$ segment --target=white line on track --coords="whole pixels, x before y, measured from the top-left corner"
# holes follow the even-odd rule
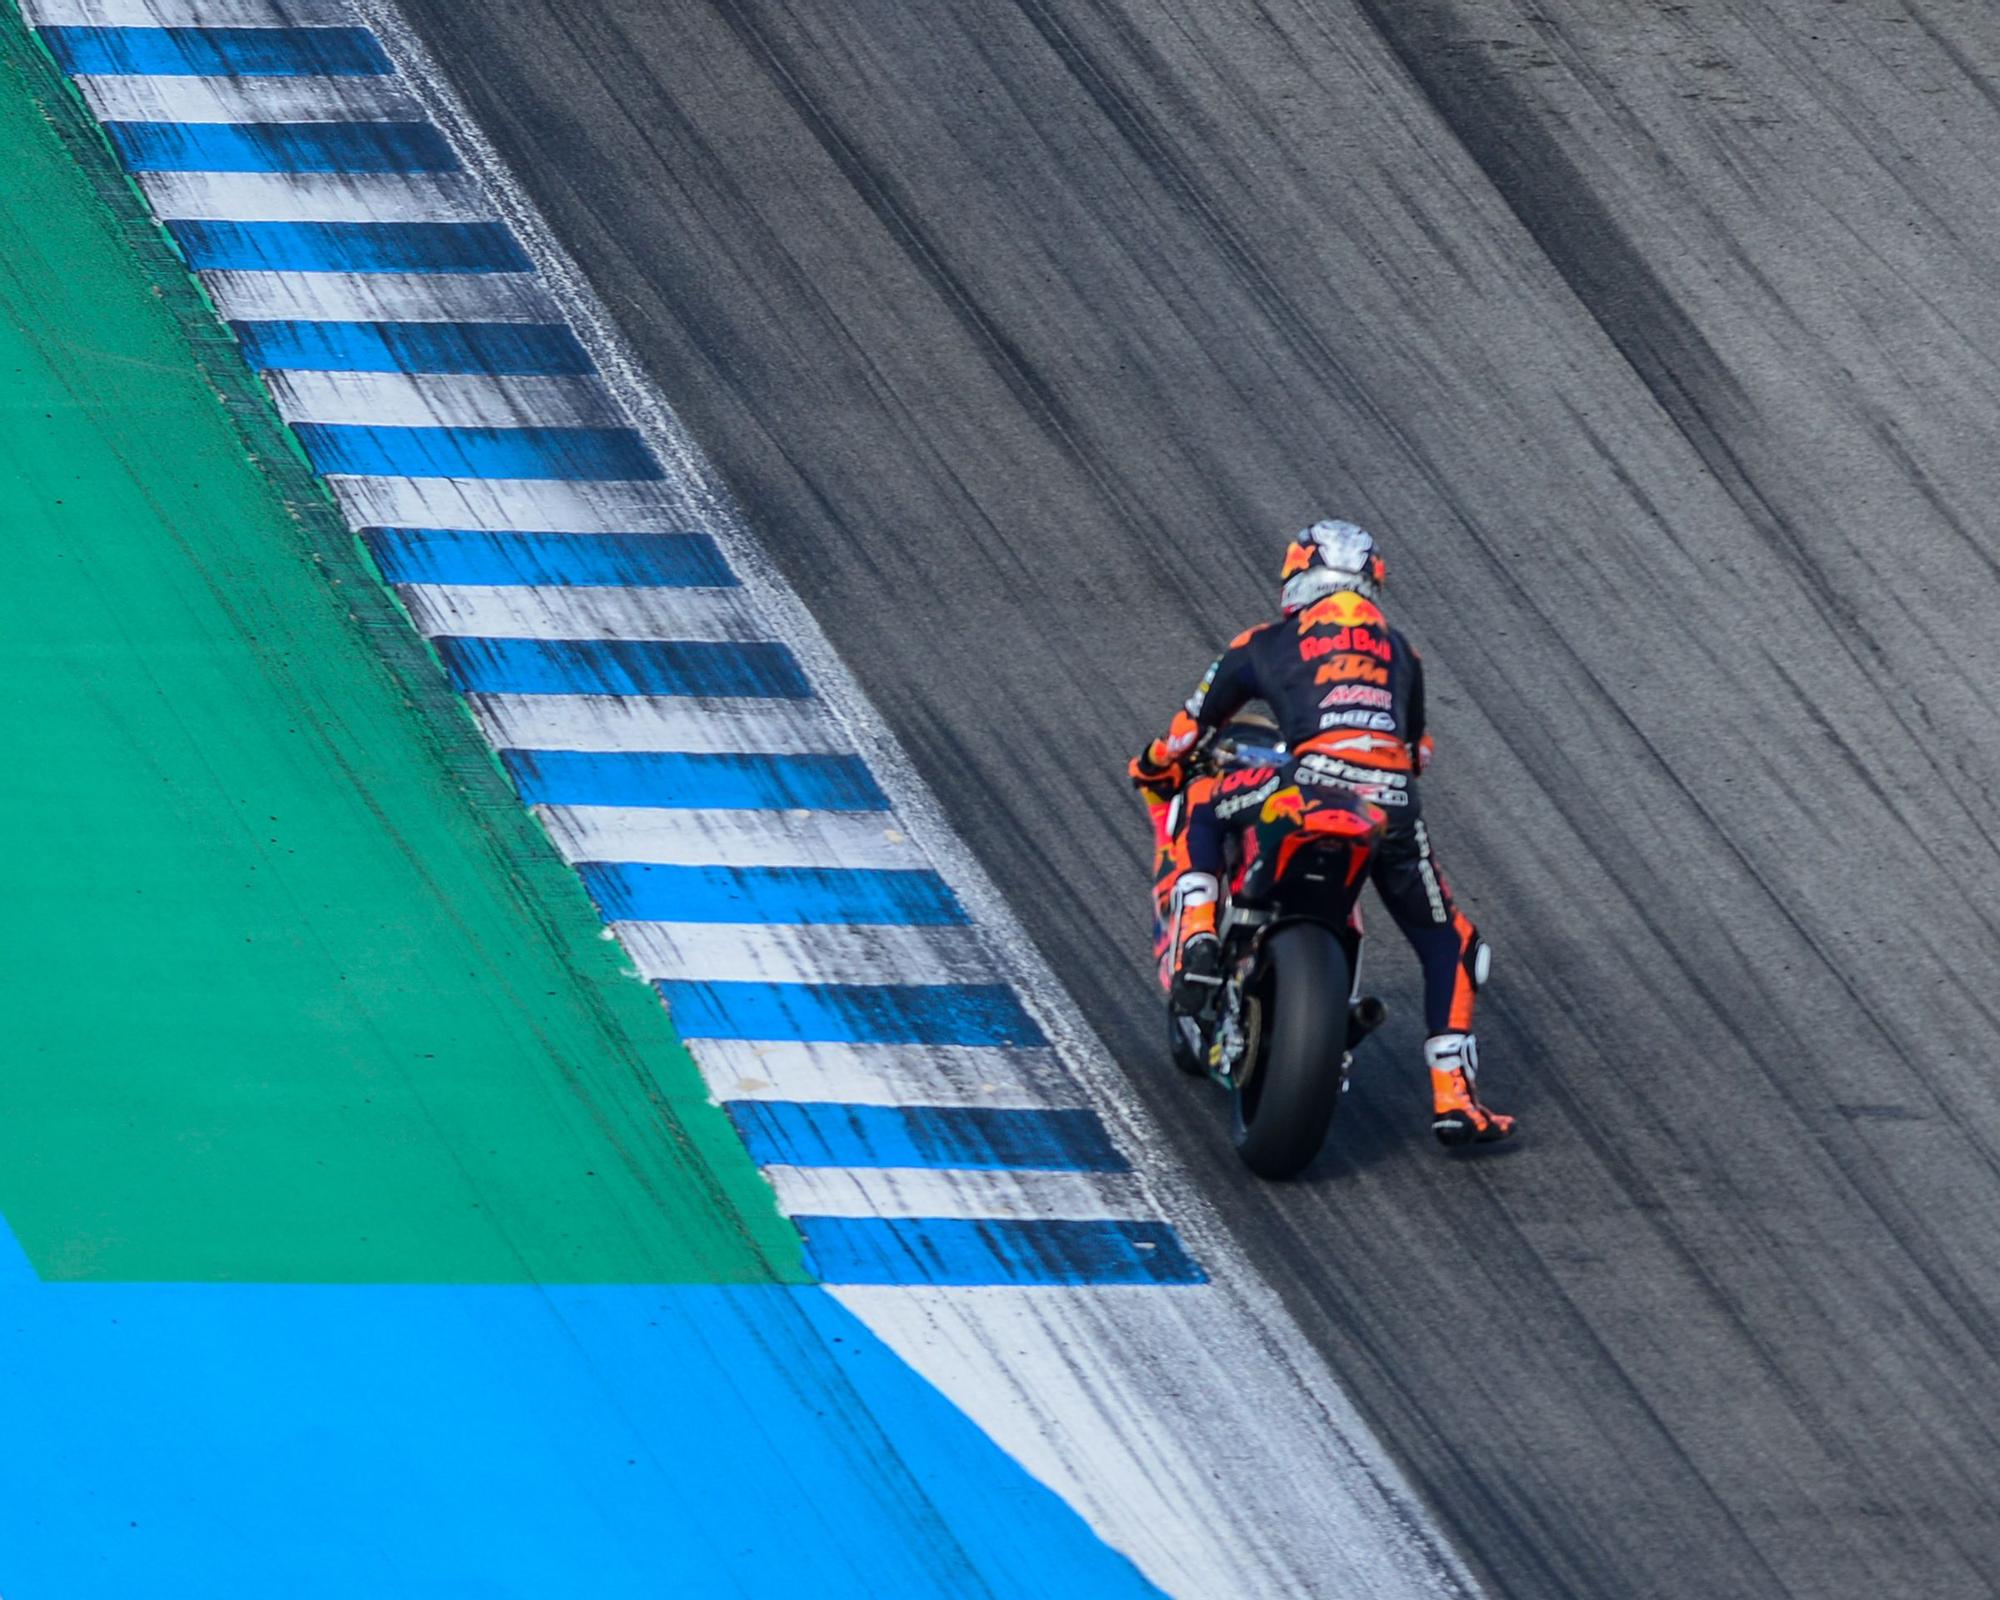
[[[261,77],[148,76],[109,74],[77,76],[75,82],[99,120],[211,124],[287,123],[428,120],[424,108],[398,77],[269,76]]]
[[[373,222],[468,222],[494,219],[493,207],[472,179],[461,173],[411,174],[345,174],[261,172],[166,171],[138,173],[137,180],[157,215],[166,220]]]
[[[772,630],[737,589],[407,585],[402,591],[407,605],[426,635],[573,640],[596,639],[717,642],[769,640]]]
[[[367,425],[487,427],[563,426],[578,427],[622,425],[622,414],[599,379],[592,377],[279,370],[263,375],[282,416],[288,421]]]
[[[1052,1050],[898,1045],[696,1040],[687,1043],[715,1099],[823,1102],[882,1105],[979,1106],[1020,1109],[1083,1104],[1083,1096],[1071,1088],[1067,1071]]]
[[[930,862],[886,814],[799,811],[695,810],[624,807],[541,807],[545,827],[568,862],[599,861],[665,865],[860,868],[884,870],[922,869]]]
[[[496,747],[548,751],[731,753],[780,756],[852,753],[848,731],[819,702],[660,696],[528,695],[494,693],[467,696],[473,714]]]
[[[944,927],[718,924],[621,921],[610,924],[644,979],[704,982],[755,982],[876,985],[981,983],[991,978],[991,960],[974,928]]]
[[[223,317],[234,320],[405,322],[558,322],[562,315],[533,274],[310,273],[287,271],[208,270],[199,275]]]
[[[662,482],[432,478],[332,475],[325,479],[352,525],[516,531],[619,532],[673,532],[702,526],[701,519]]]
[[[761,1169],[777,1191],[780,1209],[788,1215],[854,1217],[1016,1219],[1158,1219],[1158,1214],[1137,1178],[1130,1174],[880,1168],[873,1169],[772,1166]]]

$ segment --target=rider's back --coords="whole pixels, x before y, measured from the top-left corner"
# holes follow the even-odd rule
[[[1420,659],[1402,634],[1389,625],[1376,603],[1356,593],[1339,591],[1298,612],[1241,634],[1231,653],[1241,652],[1245,667],[1276,718],[1286,743],[1296,753],[1329,752],[1369,768],[1408,772],[1413,768],[1413,749],[1424,733]]]

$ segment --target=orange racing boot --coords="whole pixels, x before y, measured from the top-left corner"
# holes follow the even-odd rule
[[[1449,1148],[1504,1140],[1516,1131],[1516,1118],[1493,1111],[1480,1102],[1476,1089],[1477,1055],[1476,1037],[1469,1033],[1447,1033],[1427,1038],[1424,1049],[1432,1081],[1434,1105],[1433,1130],[1440,1142]]]
[[[1174,887],[1174,926],[1178,939],[1176,963],[1170,994],[1170,1007],[1182,1015],[1192,1015],[1200,1009],[1221,981],[1221,947],[1216,930],[1218,885],[1213,877],[1205,873],[1186,873]]]

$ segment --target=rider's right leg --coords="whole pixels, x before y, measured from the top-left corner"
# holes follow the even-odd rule
[[[1477,1091],[1478,1050],[1473,1023],[1478,988],[1485,978],[1491,955],[1472,924],[1456,906],[1433,854],[1426,826],[1419,816],[1394,816],[1377,851],[1372,873],[1378,892],[1417,955],[1424,971],[1426,1029],[1425,1058],[1433,1089],[1433,1130],[1440,1142],[1449,1146],[1502,1140],[1516,1131],[1516,1120],[1485,1105]]]

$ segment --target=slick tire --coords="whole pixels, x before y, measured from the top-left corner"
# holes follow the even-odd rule
[[[1253,1070],[1242,1076],[1231,1095],[1234,1144],[1245,1164],[1262,1178],[1283,1179],[1297,1175],[1312,1163],[1323,1146],[1339,1103],[1350,983],[1346,956],[1337,937],[1323,926],[1301,922],[1280,927],[1267,941],[1254,993],[1258,1004],[1258,1029]]]

